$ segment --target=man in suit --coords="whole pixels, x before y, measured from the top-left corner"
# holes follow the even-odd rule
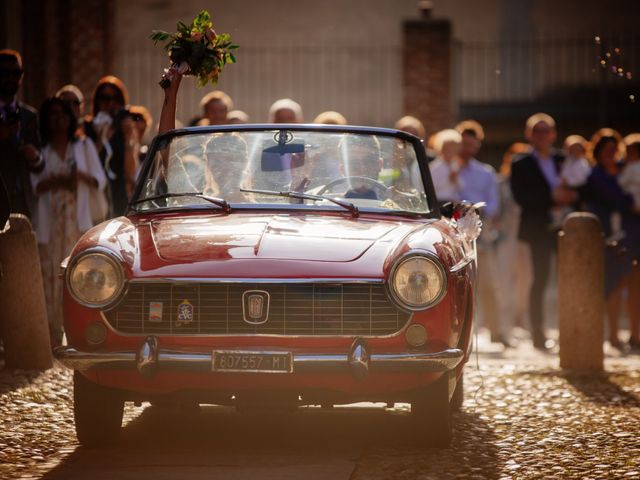
[[[556,247],[556,233],[553,228],[553,213],[561,207],[575,203],[578,193],[562,184],[559,173],[564,157],[552,149],[557,136],[554,119],[547,114],[537,113],[526,120],[525,135],[532,147],[531,151],[515,159],[512,166],[510,183],[513,195],[521,210],[519,238],[530,246],[534,278],[529,297],[529,309],[534,347],[541,350],[549,348],[551,342],[547,341],[544,331],[544,294],[550,270],[550,254]]]
[[[0,50],[0,178],[3,182],[7,192],[10,211],[24,214],[30,217],[34,210],[36,200],[31,188],[31,184],[29,176],[31,172],[37,173],[45,167],[39,149],[39,137],[37,113],[34,109],[22,103],[17,100],[17,93],[23,78],[23,66],[20,54],[12,49]]]

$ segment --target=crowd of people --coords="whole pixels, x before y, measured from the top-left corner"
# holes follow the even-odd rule
[[[640,133],[631,133],[624,138],[614,129],[603,128],[594,133],[589,141],[579,135],[568,135],[560,151],[553,148],[557,138],[555,121],[549,114],[537,113],[526,120],[524,132],[527,143],[514,143],[505,154],[498,172],[491,166],[476,159],[484,137],[483,126],[472,120],[463,121],[453,128],[439,131],[426,141],[433,159],[429,165],[439,201],[459,201],[484,202],[484,227],[478,243],[478,294],[480,315],[491,334],[492,341],[511,347],[510,329],[515,325],[522,326],[528,316],[533,346],[543,351],[554,346],[545,333],[545,295],[552,265],[551,260],[557,244],[557,234],[566,216],[575,211],[589,211],[599,218],[605,237],[605,293],[609,344],[616,349],[640,351],[640,190]],[[630,337],[623,342],[619,337],[618,323],[624,298],[630,323]],[[404,118],[396,127],[423,134],[425,130],[412,118]]]
[[[640,132],[623,137],[612,129],[600,129],[589,141],[579,135],[568,136],[561,150],[555,150],[556,126],[553,118],[543,112],[530,117],[525,124],[526,143],[514,143],[505,154],[498,170],[476,159],[485,137],[481,124],[470,119],[428,137],[421,121],[409,115],[399,119],[394,127],[423,139],[438,200],[483,202],[483,231],[478,243],[479,274],[478,303],[481,316],[494,341],[512,347],[511,326],[524,326],[528,317],[534,347],[544,350],[552,346],[545,333],[544,293],[548,282],[557,231],[566,215],[575,210],[591,211],[600,219],[607,241],[605,256],[605,289],[610,344],[617,349],[640,349]],[[0,204],[4,210],[24,214],[32,220],[38,242],[53,346],[61,344],[63,334],[61,286],[57,268],[83,233],[97,223],[125,212],[147,149],[146,140],[153,127],[153,118],[144,106],[130,104],[126,87],[120,79],[111,75],[100,78],[94,90],[89,112],[85,112],[83,92],[75,85],[64,85],[36,111],[16,99],[24,73],[20,53],[4,49],[0,53]],[[248,123],[248,114],[235,108],[232,99],[222,91],[205,94],[200,103],[201,113],[188,123],[195,126]],[[290,99],[279,99],[268,110],[269,123],[302,123],[302,106]],[[175,101],[179,81],[167,90],[158,128],[159,134],[176,126]],[[618,321],[625,298],[632,332],[626,343],[618,337]],[[321,112],[312,123],[347,125],[347,119],[337,111]]]

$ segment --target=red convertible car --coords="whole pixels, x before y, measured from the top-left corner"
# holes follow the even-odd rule
[[[74,371],[75,425],[80,443],[93,446],[114,441],[121,428],[124,401],[179,402],[236,406],[239,410],[293,408],[300,405],[335,405],[362,401],[411,403],[416,435],[430,445],[447,446],[451,436],[451,410],[461,406],[463,391],[463,367],[470,354],[475,274],[475,234],[455,217],[442,216],[433,188],[423,146],[418,138],[390,129],[304,125],[248,125],[178,129],[155,138],[126,215],[91,228],[80,240],[63,266],[65,323],[68,345],[58,348],[55,356]]]

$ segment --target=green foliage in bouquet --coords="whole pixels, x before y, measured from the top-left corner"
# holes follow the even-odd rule
[[[207,11],[203,9],[196,17],[190,25],[178,21],[176,33],[154,30],[150,37],[155,43],[168,41],[164,46],[173,65],[177,67],[183,66],[182,70],[185,75],[192,75],[197,77],[197,85],[202,88],[209,82],[215,85],[225,65],[237,62],[233,52],[239,46],[232,43],[230,35],[226,33],[218,34],[214,30],[210,15]]]

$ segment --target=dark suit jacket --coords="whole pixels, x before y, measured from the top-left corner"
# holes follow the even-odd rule
[[[521,208],[519,232],[519,239],[530,243],[534,243],[552,238],[549,228],[551,221],[551,209],[554,205],[551,188],[537,162],[535,157],[531,152],[516,157],[512,164],[510,182],[513,196],[516,202]],[[560,153],[552,154],[556,167],[558,173],[564,158]]]
[[[30,173],[26,160],[17,151],[22,144],[31,144],[38,148],[40,147],[38,122],[37,112],[32,107],[18,102],[20,127],[18,138],[11,138],[0,142],[0,175],[7,191],[10,204],[10,211],[21,213],[30,216],[34,210],[36,202],[36,198],[31,188]]]
[[[0,231],[2,231],[6,223],[10,216],[10,204],[8,194],[3,180],[0,176]]]

